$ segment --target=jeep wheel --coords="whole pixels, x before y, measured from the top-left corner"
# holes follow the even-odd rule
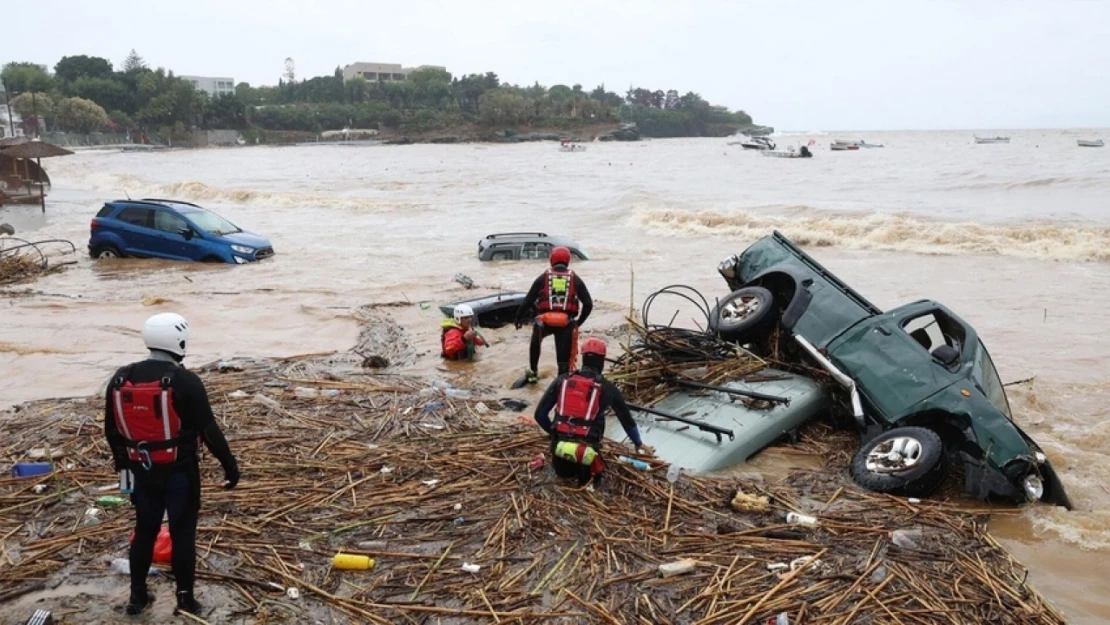
[[[106,243],[105,245],[99,246],[93,249],[90,256],[95,259],[107,259],[122,258],[123,254],[114,246]]]
[[[943,444],[938,434],[929,429],[911,426],[892,429],[876,436],[866,443],[855,456],[852,462],[850,472],[855,481],[869,490],[897,495],[919,497],[928,495],[940,484],[944,477],[946,467]]]
[[[718,303],[710,312],[709,328],[723,339],[743,344],[756,342],[765,337],[773,325],[775,314],[773,295],[769,290],[761,287],[746,287],[734,291]]]

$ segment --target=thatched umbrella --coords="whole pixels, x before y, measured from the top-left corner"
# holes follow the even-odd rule
[[[40,158],[69,155],[75,153],[69,150],[37,139],[29,140],[25,138],[14,137],[11,139],[25,139],[18,143],[6,145],[0,144],[0,154],[14,159],[24,159],[26,175],[30,179],[29,166],[29,159],[35,159],[41,173],[42,171]],[[45,189],[43,184],[40,180],[40,199],[42,211],[45,212]]]
[[[0,139],[0,149],[10,146],[18,145],[30,142],[31,139],[25,136],[16,136]]]

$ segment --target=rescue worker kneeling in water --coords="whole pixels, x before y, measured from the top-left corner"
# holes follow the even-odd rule
[[[582,345],[582,367],[574,372],[558,376],[547,388],[537,407],[534,418],[538,425],[551,436],[552,466],[559,477],[577,477],[579,486],[586,484],[592,477],[596,482],[604,469],[599,447],[605,430],[604,414],[611,408],[619,419],[624,430],[639,452],[653,453],[651,448],[644,445],[639,432],[621,393],[614,384],[602,377],[607,345],[599,338],[589,338]],[[555,411],[554,424],[548,416],[553,407]]]
[[[201,439],[221,464],[225,475],[225,488],[235,488],[240,478],[238,465],[213,415],[205,388],[199,376],[181,367],[190,333],[187,321],[178,314],[165,313],[151,316],[144,325],[142,336],[150,354],[148,358],[119,369],[109,382],[106,394],[104,431],[118,472],[129,471],[133,481],[132,502],[136,511],[135,535],[130,548],[130,598],[125,610],[128,615],[139,615],[155,598],[148,590],[146,581],[163,516],[167,513],[172,546],[171,564],[176,583],[177,611],[200,614],[202,607],[194,597],[196,554],[195,543],[201,496],[198,452]]]
[[[551,267],[536,279],[519,307],[516,317],[516,329],[521,328],[530,312],[535,316],[531,340],[529,369],[525,372],[525,380],[529,385],[538,382],[538,365],[543,337],[554,334],[558,371],[560,375],[568,373],[575,356],[578,329],[583,325],[591,313],[593,304],[591,296],[585,284],[580,277],[568,268],[571,256],[568,248],[560,246],[553,249],[550,255]]]
[[[474,312],[470,305],[460,304],[453,309],[453,318],[441,321],[441,356],[449,360],[473,360],[478,346],[486,346],[487,344],[482,336],[473,327]]]

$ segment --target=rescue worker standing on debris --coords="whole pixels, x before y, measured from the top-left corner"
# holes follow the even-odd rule
[[[607,348],[601,339],[589,338],[582,345],[582,367],[575,372],[558,376],[547,388],[537,407],[534,418],[537,424],[551,436],[552,467],[559,477],[577,477],[579,486],[586,484],[591,478],[598,480],[605,466],[600,453],[600,445],[605,429],[605,413],[611,408],[638,452],[654,453],[652,449],[644,445],[620,390],[602,376]],[[554,424],[548,415],[553,408],[555,412]]]
[[[108,383],[105,408],[105,433],[117,471],[129,470],[133,483],[132,501],[136,511],[135,535],[129,551],[131,594],[125,611],[129,615],[139,615],[155,598],[148,590],[146,582],[163,516],[167,513],[172,546],[172,569],[176,582],[176,610],[198,615],[203,608],[194,597],[196,554],[195,543],[200,504],[199,444],[202,440],[224,469],[226,489],[235,488],[240,478],[238,465],[213,415],[205,388],[199,376],[181,367],[190,333],[187,321],[173,312],[151,316],[143,326],[142,336],[150,354],[148,358],[119,369]]]
[[[465,304],[460,304],[454,307],[452,319],[446,319],[441,322],[441,357],[450,360],[473,360],[478,346],[483,346],[487,345],[484,339],[473,326],[474,313],[472,308]]]
[[[538,379],[538,368],[542,339],[553,334],[559,375],[568,373],[575,356],[577,333],[591,313],[593,304],[589,291],[580,277],[568,268],[571,256],[568,248],[560,246],[553,249],[550,255],[550,268],[535,280],[517,312],[515,328],[521,328],[530,314],[534,317],[534,321],[530,347],[530,365],[522,381],[534,385]]]

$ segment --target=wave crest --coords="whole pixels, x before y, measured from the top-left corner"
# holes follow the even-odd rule
[[[803,215],[773,215],[743,211],[725,213],[711,210],[687,211],[664,209],[644,209],[634,212],[634,221],[650,233],[665,236],[686,236],[701,235],[758,238],[778,229],[802,246],[899,251],[946,255],[969,254],[993,254],[1037,259],[1110,262],[1110,228],[1074,226],[1046,223],[1036,223],[1019,226],[934,221],[906,215],[873,214],[869,215],[816,214],[812,211],[801,211]]]

